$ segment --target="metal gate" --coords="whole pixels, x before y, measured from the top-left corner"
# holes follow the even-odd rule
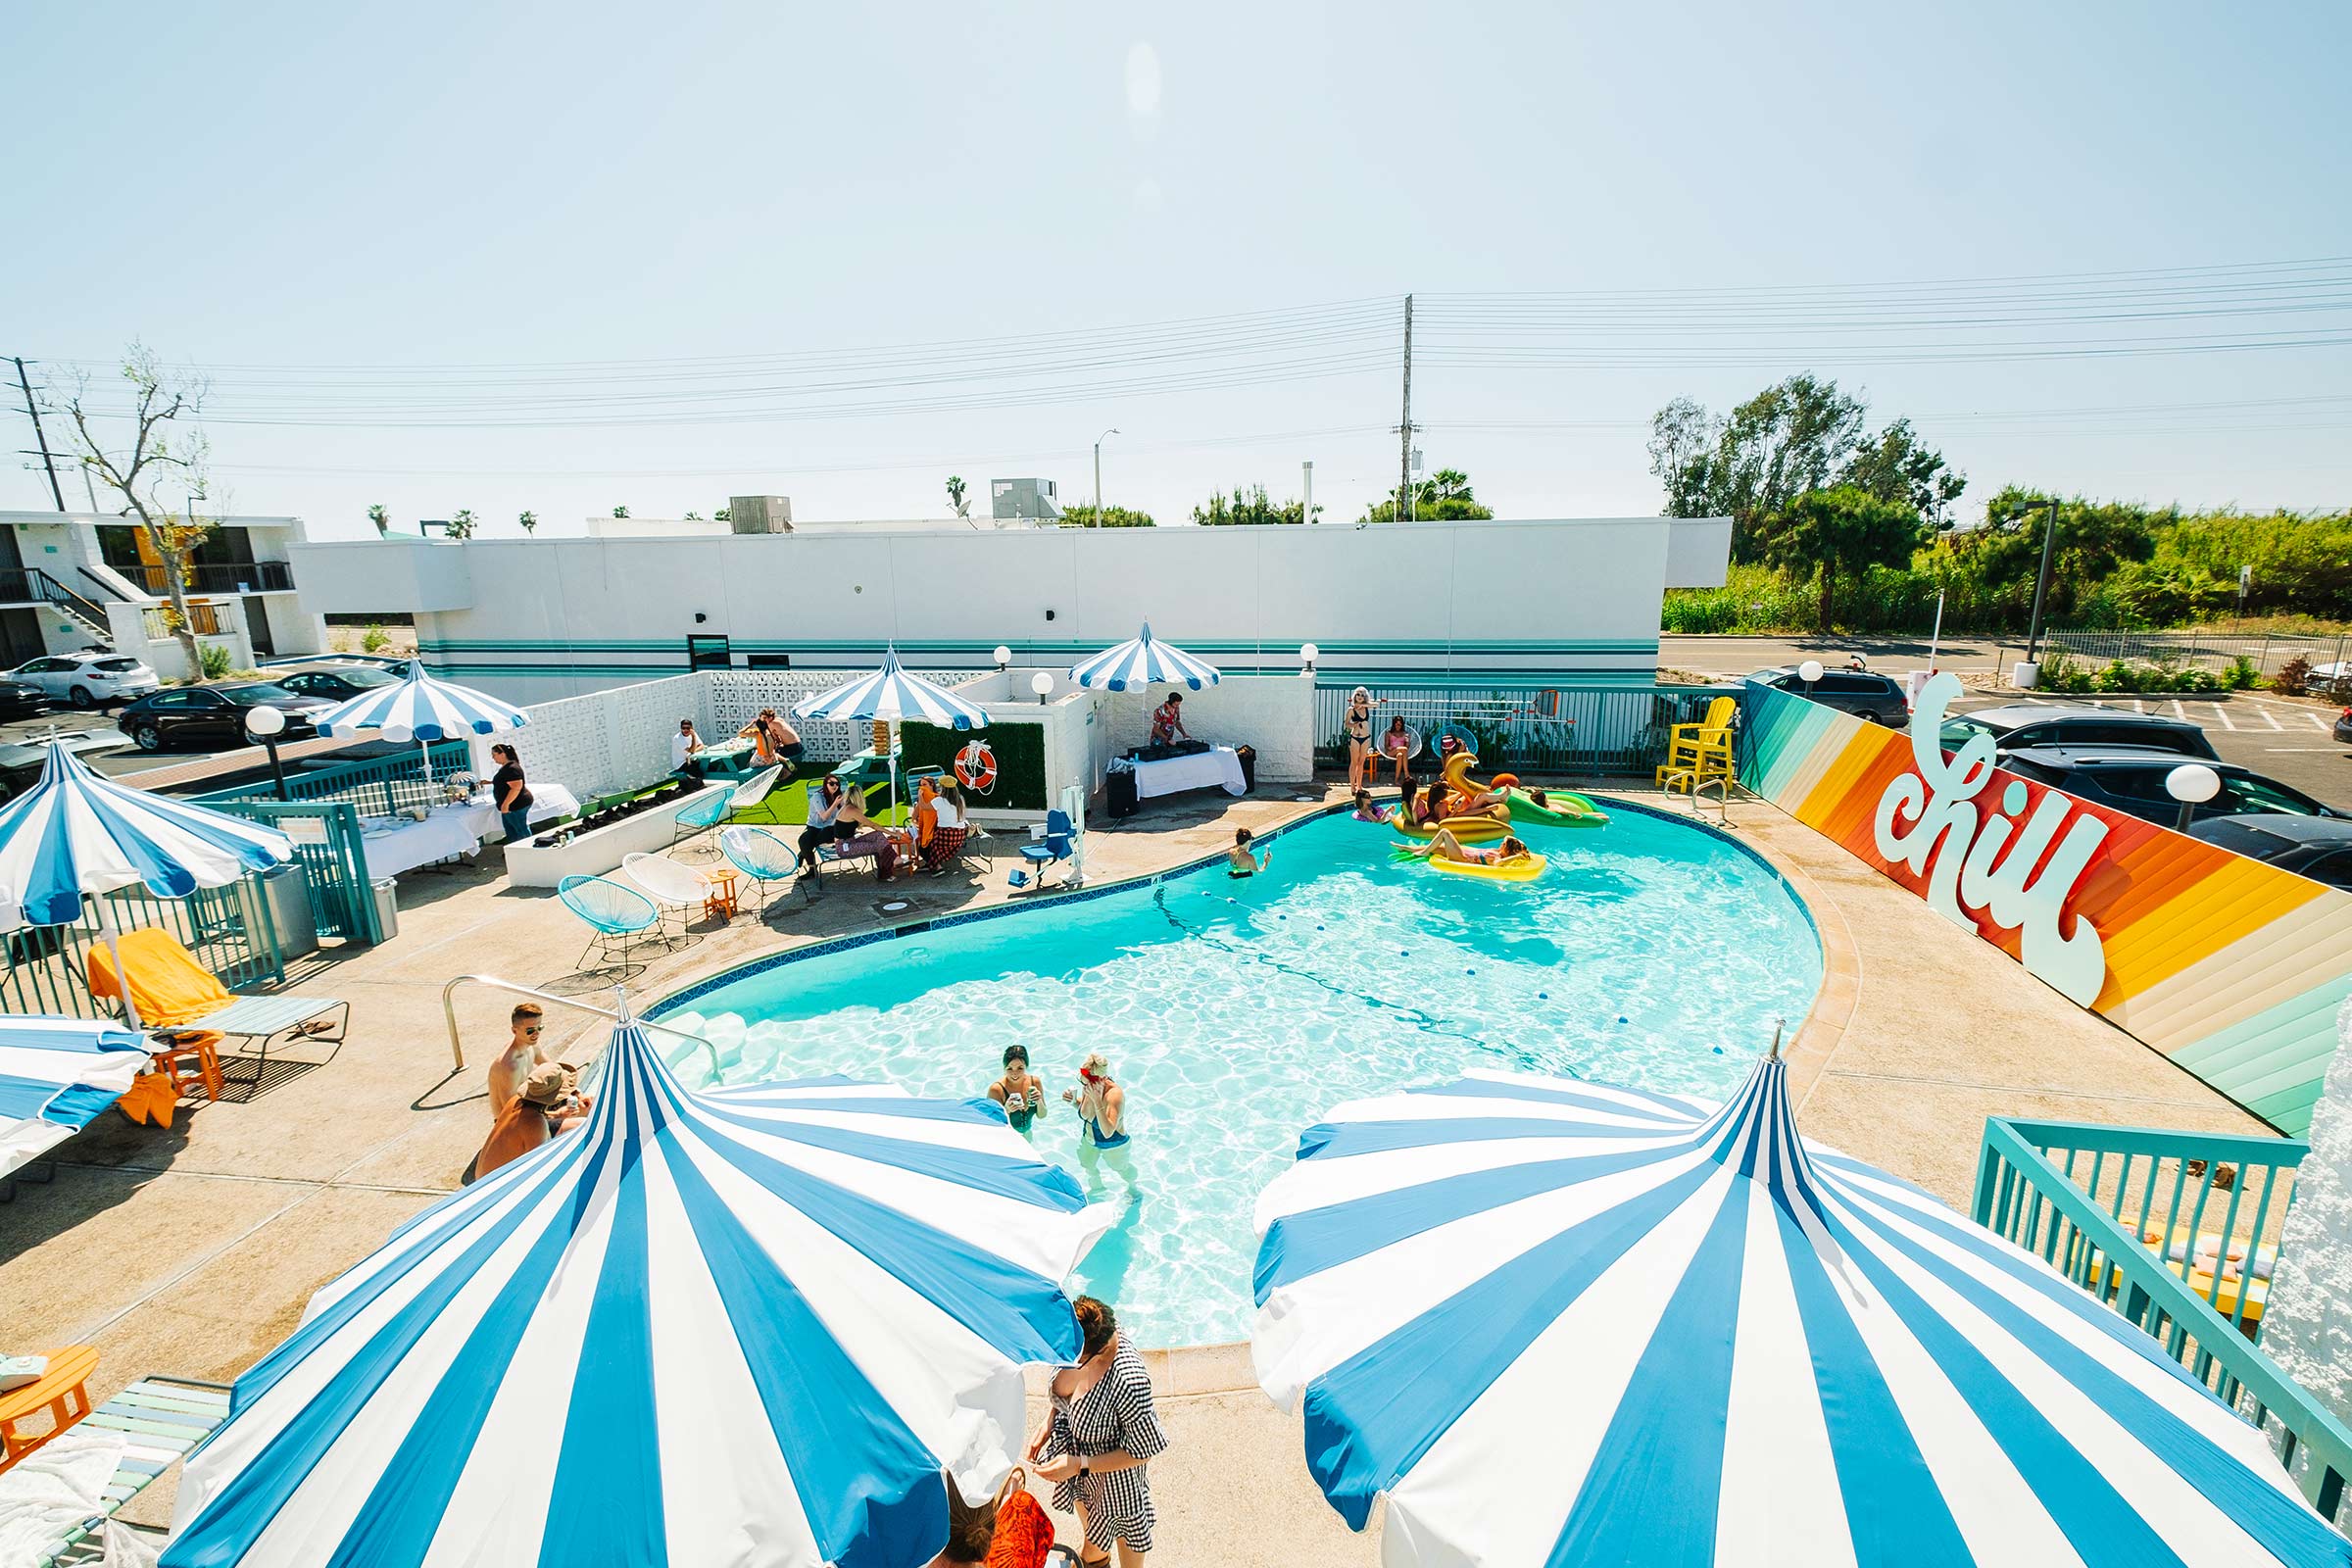
[[[305,873],[306,889],[318,934],[369,945],[383,938],[369,881],[358,808],[352,802],[328,800],[282,802],[260,800],[221,802],[218,808],[264,823],[289,835]]]

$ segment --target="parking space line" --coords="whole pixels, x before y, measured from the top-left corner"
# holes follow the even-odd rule
[[[2280,724],[2275,712],[2267,708],[2260,710],[2274,731],[2282,731],[2285,727]]]
[[[2235,731],[2236,727],[2230,717],[2226,709],[2221,704],[2217,703],[2212,705],[2215,717],[2225,729]]]
[[[2323,733],[2331,733],[2331,725],[2322,714],[2306,711],[2305,715],[2315,727]]]

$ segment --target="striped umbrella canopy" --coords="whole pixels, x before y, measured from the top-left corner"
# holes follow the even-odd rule
[[[388,731],[397,739],[403,731],[423,742],[517,729],[526,726],[530,719],[521,710],[474,689],[435,679],[426,673],[420,662],[412,662],[402,682],[366,690],[318,715],[314,722],[320,736],[346,735],[368,729]]]
[[[852,722],[915,720],[958,731],[985,727],[990,720],[985,710],[929,681],[905,670],[893,647],[887,647],[883,663],[876,669],[840,686],[800,702],[793,710],[797,717]]]
[[[1268,1394],[1304,1413],[1307,1464],[1333,1505],[1357,1530],[1385,1494],[1384,1562],[1396,1564],[2047,1564],[2342,1565],[2352,1550],[2292,1489],[2262,1438],[2162,1354],[2155,1342],[2035,1257],[1966,1222],[1919,1189],[1796,1136],[1780,1060],[1768,1059],[1724,1106],[1550,1077],[1481,1072],[1454,1084],[1348,1103],[1302,1137],[1298,1162],[1261,1195],[1254,1359]]]
[[[31,789],[0,809],[0,929],[73,923],[80,918],[82,898],[139,884],[160,897],[183,898],[200,888],[219,887],[292,858],[292,844],[284,834],[250,820],[118,783],[94,772],[59,743],[52,743],[40,778]],[[102,935],[122,973],[111,909],[103,898],[97,903]],[[134,1029],[139,1023],[125,987],[125,1019]]]
[[[149,1059],[143,1036],[104,1021],[50,1015],[0,1015],[0,1175],[4,1177],[79,1129],[127,1090]]]
[[[1195,690],[1220,682],[1220,673],[1214,666],[1177,647],[1155,639],[1148,621],[1143,624],[1139,637],[1091,657],[1070,668],[1068,678],[1081,688],[1118,692],[1157,685],[1183,684]]]
[[[231,1419],[186,1468],[166,1565],[488,1564],[918,1568],[945,1544],[949,1517],[944,1470],[969,1500],[985,1500],[1009,1470],[1024,1434],[1023,1365],[1075,1361],[1080,1338],[1061,1280],[1111,1218],[982,1102],[928,1100],[838,1077],[692,1094],[680,1086],[633,1021],[614,1030],[586,1124],[426,1210],[313,1298],[300,1329],[236,1382]]]

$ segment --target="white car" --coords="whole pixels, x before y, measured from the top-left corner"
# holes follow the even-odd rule
[[[127,656],[87,652],[35,659],[8,673],[8,678],[43,689],[54,700],[62,700],[80,710],[124,703],[160,688],[160,680],[153,668]]]

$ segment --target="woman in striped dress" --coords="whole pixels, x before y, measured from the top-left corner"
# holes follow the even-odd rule
[[[1156,1420],[1149,1375],[1139,1355],[1118,1329],[1110,1307],[1093,1297],[1081,1297],[1072,1304],[1083,1334],[1080,1364],[1057,1372],[1052,1386],[1052,1416],[1030,1452],[1039,1478],[1055,1483],[1054,1506],[1078,1513],[1088,1549],[1086,1564],[1109,1564],[1115,1542],[1119,1568],[1140,1568],[1152,1546],[1155,1514],[1149,1492],[1147,1462],[1165,1448],[1167,1441]]]

